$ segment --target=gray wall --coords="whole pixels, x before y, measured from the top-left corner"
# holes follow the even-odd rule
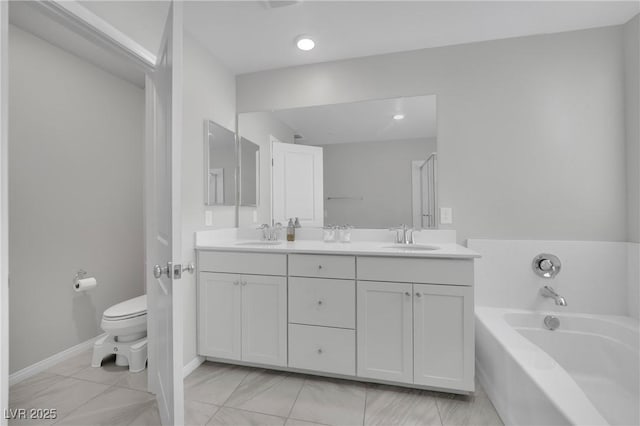
[[[184,69],[183,80],[184,100],[182,155],[182,242],[183,251],[182,258],[183,264],[195,260],[195,231],[217,228],[235,227],[235,207],[231,206],[204,207],[204,120],[211,120],[228,129],[235,129],[236,96],[234,75],[227,70],[203,47],[188,34],[184,36]],[[189,364],[196,356],[196,284],[195,275],[184,274],[181,283],[184,289],[184,362]],[[213,226],[205,227],[205,210],[210,210],[213,214]]]
[[[626,115],[625,126],[626,130],[627,188],[627,196],[628,202],[627,213],[628,241],[640,243],[640,110],[639,106],[640,92],[639,76],[640,72],[640,15],[637,16],[626,24],[624,34],[625,76],[625,109]]]
[[[453,206],[454,224],[460,242],[467,238],[600,240],[623,241],[627,239],[626,180],[622,27],[608,27],[599,29],[517,38],[346,60],[241,75],[237,77],[238,111],[255,111],[426,94],[438,94],[439,201],[441,206]],[[322,90],[313,90],[314,82],[321,82]]]
[[[350,224],[358,227],[373,228],[386,228],[400,224],[412,224],[412,178],[411,161],[416,160],[425,160],[429,154],[436,151],[436,138],[412,140],[335,144],[323,145],[324,179],[324,197],[363,197],[363,200],[324,200],[325,224]]]
[[[143,154],[144,98],[143,90],[17,28],[10,27],[9,169],[10,235],[9,243],[11,279],[10,288],[10,371],[14,372],[102,333],[99,324],[103,311],[111,305],[144,293],[143,263]],[[98,287],[87,293],[75,293],[72,288],[73,273],[81,267],[98,279]]]

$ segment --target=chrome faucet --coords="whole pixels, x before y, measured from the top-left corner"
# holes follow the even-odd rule
[[[277,241],[281,232],[282,224],[279,222],[272,226],[268,224],[263,224],[256,229],[262,230],[262,239],[266,241]]]
[[[388,229],[396,232],[396,244],[414,244],[413,229],[402,223],[400,226],[393,228]]]
[[[540,289],[540,294],[544,297],[553,298],[555,302],[556,305],[561,306],[567,306],[567,303],[565,299],[558,294],[556,292],[554,289],[548,286],[545,286]]]

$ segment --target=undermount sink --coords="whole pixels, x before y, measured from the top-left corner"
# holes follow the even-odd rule
[[[437,250],[441,248],[439,246],[420,244],[396,244],[382,247],[384,249],[391,249],[407,251],[422,251]]]
[[[249,241],[239,242],[234,245],[243,246],[274,246],[282,244],[282,241],[275,241],[261,240],[258,240],[254,241]]]

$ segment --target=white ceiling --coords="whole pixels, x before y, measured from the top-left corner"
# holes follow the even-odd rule
[[[203,44],[231,70],[238,74],[283,67],[395,52],[497,39],[615,25],[625,23],[640,11],[640,3],[635,1],[319,1],[306,0],[289,7],[269,8],[264,1],[210,1],[185,3],[185,29]],[[294,38],[301,34],[312,35],[316,42],[316,48],[309,52],[298,51],[294,46]]]
[[[312,145],[323,145],[340,143],[359,142],[394,141],[412,139],[436,137],[436,95],[430,95],[351,103],[317,106],[276,111],[272,113],[280,120],[304,138],[297,143]],[[405,114],[404,120],[394,120],[392,116],[399,113]]]

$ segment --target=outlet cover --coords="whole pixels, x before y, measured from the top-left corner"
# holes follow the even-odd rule
[[[440,210],[440,223],[443,224],[451,224],[453,223],[453,219],[452,208],[448,207],[441,207]]]
[[[205,226],[212,226],[213,224],[213,212],[210,210],[206,210],[205,213]]]

